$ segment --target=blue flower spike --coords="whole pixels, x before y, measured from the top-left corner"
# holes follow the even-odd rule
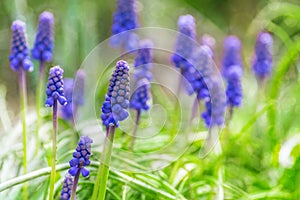
[[[10,66],[12,70],[17,71],[20,69],[22,69],[29,72],[33,71],[33,65],[31,61],[30,62],[29,51],[27,41],[26,31],[26,27],[25,23],[19,20],[15,20],[17,21],[14,21],[11,27],[12,33],[11,49],[11,53],[9,57],[10,62]]]
[[[129,66],[126,61],[121,60],[117,62],[115,69],[112,75],[104,103],[103,102],[101,118],[103,123],[107,128],[110,126],[114,126],[119,127],[119,121],[125,120],[129,115],[127,110],[129,106],[130,89],[129,84]]]
[[[75,176],[79,172],[81,173],[83,177],[85,177],[89,176],[89,170],[85,168],[86,166],[90,165],[91,145],[91,143],[93,143],[92,139],[91,139],[87,136],[82,136],[73,154],[73,159],[72,159],[69,161],[70,167],[69,171],[68,171],[70,175]]]
[[[64,95],[64,89],[63,84],[64,86],[63,77],[63,69],[60,68],[60,66],[55,66],[50,69],[46,92],[47,96],[46,103],[45,103],[47,107],[52,107],[54,103],[54,101],[58,100],[59,103],[64,106],[67,104],[67,100]]]
[[[40,61],[41,62],[51,62],[53,57],[54,39],[54,17],[52,13],[45,11],[39,15],[39,21],[36,35],[33,49],[31,50],[32,56],[35,59]]]

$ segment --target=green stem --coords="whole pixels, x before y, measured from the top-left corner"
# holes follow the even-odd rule
[[[133,151],[135,141],[136,137],[136,135],[140,119],[141,110],[137,110],[136,121],[135,120],[135,125],[133,133],[131,142],[130,146],[130,150]]]
[[[104,200],[105,198],[106,190],[106,186],[109,172],[109,168],[111,159],[111,155],[113,142],[115,130],[115,126],[113,125],[111,126],[109,126],[108,134],[106,134],[105,141],[101,158],[101,162],[99,167],[98,170],[96,181],[93,191],[92,200],[96,200],[98,195],[98,199],[99,200]]]
[[[52,157],[51,168],[50,185],[49,200],[52,200],[54,196],[54,188],[56,172],[56,145],[57,127],[57,100],[55,100],[53,106],[53,127],[52,150]]]
[[[41,61],[39,64],[39,70],[38,81],[36,95],[36,106],[37,116],[36,127],[36,131],[35,135],[36,145],[35,154],[39,153],[38,152],[39,146],[39,131],[41,120],[41,109],[43,96],[42,95],[44,82],[45,70],[44,62]]]
[[[76,198],[76,192],[78,184],[78,182],[81,170],[79,169],[81,168],[79,168],[75,176],[75,177],[72,190],[71,195],[71,196],[70,200],[75,200]]]
[[[23,166],[24,174],[27,174],[27,141],[26,118],[26,110],[27,100],[26,81],[26,75],[23,69],[21,67],[19,70],[18,76],[19,74],[20,100],[21,115],[22,121],[22,132],[23,150]],[[27,183],[24,183],[23,188],[22,196],[24,200],[26,200],[28,196],[28,187]]]

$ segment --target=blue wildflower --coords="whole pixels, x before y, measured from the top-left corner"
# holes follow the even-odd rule
[[[112,75],[104,103],[103,102],[101,118],[103,122],[103,124],[107,127],[111,125],[118,126],[120,121],[125,120],[129,115],[127,110],[129,105],[130,88],[129,87],[129,67],[126,61],[121,60],[117,62],[116,67]]]
[[[64,81],[64,95],[67,101],[67,105],[61,107],[60,114],[61,112],[61,117],[66,120],[72,120],[73,118],[73,107],[74,105],[72,101],[73,89],[74,82],[72,78],[65,78]]]
[[[21,68],[22,68],[26,71],[30,71],[29,72],[33,71],[33,65],[29,57],[29,52],[27,42],[26,31],[26,27],[25,23],[19,20],[15,20],[17,21],[14,21],[11,27],[12,33],[11,49],[11,53],[9,57],[10,62],[10,66],[12,70],[17,71]]]
[[[73,159],[72,159],[69,161],[70,167],[69,171],[68,171],[70,175],[74,176],[80,171],[83,177],[87,177],[89,174],[90,173],[88,169],[87,169],[84,167],[90,165],[91,145],[91,143],[93,143],[92,139],[91,139],[87,136],[83,136],[81,137],[75,152],[73,154]]]
[[[217,77],[213,75],[207,79],[206,78],[206,82],[208,86],[210,95],[208,100],[207,100],[205,104],[206,110],[202,113],[202,117],[204,120],[207,127],[214,126],[222,126],[225,120],[224,116],[226,105],[226,100],[223,89],[222,85],[222,81],[217,78]]]
[[[45,103],[47,107],[52,107],[54,103],[57,99],[60,104],[65,106],[67,104],[67,100],[64,95],[64,91],[63,84],[64,84],[63,79],[63,70],[59,67],[61,66],[55,66],[50,69],[46,92],[47,96],[46,103]]]
[[[73,186],[74,182],[72,176],[71,177],[69,173],[68,176],[67,174],[64,180],[63,185],[63,186],[60,196],[60,200],[68,200],[70,199]]]
[[[136,0],[118,0],[117,4],[117,8],[114,14],[113,19],[113,24],[111,30],[113,35],[114,35],[130,30],[137,28],[138,28],[138,19],[136,11]],[[131,50],[135,49],[138,45],[138,37],[135,33],[131,32],[128,32],[112,37],[110,41],[112,46],[117,47],[124,45],[125,49],[130,51]]]
[[[241,84],[242,70],[240,66],[234,65],[235,66],[231,66],[227,73],[227,79],[226,77],[227,83],[226,95],[227,97],[227,104],[232,107],[235,106],[240,106],[242,101],[242,86]]]
[[[150,86],[150,82],[145,78],[140,80],[136,83],[136,89],[133,94],[130,101],[130,108],[133,108],[139,111],[142,110],[147,110],[150,108],[149,101],[151,97]]]
[[[48,62],[52,61],[52,57],[54,44],[54,18],[52,13],[45,11],[39,16],[39,21],[36,35],[33,49],[31,50],[32,56],[35,59],[40,61],[41,62]]]
[[[192,52],[194,52],[195,48],[197,47],[197,43],[195,42],[196,38],[196,27],[194,18],[190,15],[183,15],[179,17],[178,23],[178,27],[179,35],[178,35],[174,53],[171,58],[171,59],[175,66],[183,71],[187,71],[188,69],[191,65],[188,61],[190,57]]]
[[[235,36],[231,35],[231,36],[226,37],[223,43],[224,52],[222,64],[222,71],[223,75],[226,79],[227,75],[227,73],[229,70],[231,66],[240,66],[242,69],[242,64],[241,55],[240,50],[241,52],[241,43],[239,39]]]
[[[262,32],[258,34],[255,47],[255,57],[253,65],[253,70],[256,77],[261,80],[265,79],[266,77],[270,75],[272,68],[272,50],[273,40],[271,35],[267,32]]]

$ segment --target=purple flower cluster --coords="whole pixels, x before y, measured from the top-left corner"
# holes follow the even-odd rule
[[[253,69],[254,73],[258,79],[262,80],[266,78],[266,77],[270,75],[272,68],[272,50],[273,40],[271,35],[267,32],[262,32],[258,34],[255,47],[255,56],[253,65]]]
[[[190,67],[188,72],[188,79],[192,87],[192,89],[191,93],[196,93],[198,99],[205,99],[209,97],[209,90],[206,83],[206,79],[210,77],[212,72],[213,59],[212,61],[212,59],[213,53],[209,46],[203,45],[193,53],[192,59],[193,67]]]
[[[226,92],[227,100],[227,104],[232,107],[235,106],[240,106],[242,102],[242,96],[243,98],[241,81],[242,73],[243,75],[242,69],[240,66],[234,65],[235,66],[231,66],[227,73],[227,85]]]
[[[64,90],[63,83],[64,85],[63,78],[63,70],[59,67],[61,66],[55,66],[50,69],[46,92],[47,96],[46,103],[45,103],[47,107],[52,107],[54,103],[54,101],[58,100],[59,103],[64,106],[67,104],[67,100],[64,95]]]
[[[116,67],[112,75],[106,96],[106,98],[103,104],[102,109],[101,120],[102,118],[103,123],[107,128],[111,125],[118,126],[120,121],[125,120],[129,115],[127,110],[129,105],[130,88],[129,87],[129,67],[126,61],[121,60],[117,62]]]
[[[136,0],[118,0],[116,12],[115,12],[113,17],[112,34],[114,35],[130,30],[137,28],[138,28],[138,19],[136,11]],[[131,32],[127,32],[129,33],[123,33],[123,34],[112,37],[110,41],[112,46],[117,47],[124,45],[126,49],[130,51],[134,49],[138,46],[138,37],[135,33]]]
[[[83,136],[81,137],[75,152],[73,154],[73,159],[72,159],[69,161],[70,167],[69,171],[68,171],[70,175],[75,176],[80,171],[83,177],[87,177],[89,175],[90,171],[84,167],[87,166],[90,164],[91,146],[91,143],[93,143],[92,139],[91,139],[87,136]]]
[[[17,21],[14,21],[11,27],[12,33],[11,49],[11,53],[9,57],[10,62],[10,66],[12,70],[17,71],[21,68],[25,70],[30,72],[33,71],[33,65],[29,57],[29,52],[27,42],[26,31],[26,27],[25,23],[19,20],[15,20]]]
[[[241,57],[240,53],[241,49],[241,43],[239,39],[235,36],[228,36],[224,41],[224,48],[223,69],[223,75],[227,83],[226,95],[227,97],[227,104],[232,107],[234,106],[238,106],[241,104],[242,100],[242,91],[241,80],[243,72],[242,67]]]
[[[188,69],[191,65],[188,60],[190,57],[192,52],[197,48],[196,37],[196,27],[194,18],[190,15],[183,15],[179,17],[178,23],[178,27],[179,35],[178,35],[174,53],[171,58],[172,61],[177,68],[181,69],[182,73],[189,70]]]
[[[206,82],[208,86],[210,94],[210,98],[205,102],[206,109],[207,110],[202,113],[202,118],[203,118],[207,127],[216,126],[222,126],[224,122],[224,116],[226,105],[226,99],[222,85],[222,80],[219,80],[217,76],[212,75],[212,76],[208,78]]]
[[[150,70],[152,66],[152,61],[153,57],[152,53],[153,43],[149,40],[145,40],[141,41],[137,56],[134,63],[135,70],[133,75],[135,83],[135,90],[130,101],[130,107],[139,111],[143,109],[143,110],[147,110],[150,108],[149,101],[151,97],[150,86],[150,82],[152,79],[152,74]]]
[[[32,52],[32,57],[37,60],[41,62],[48,62],[52,61],[52,57],[54,44],[54,18],[52,13],[46,11],[40,14],[39,21],[37,31],[35,39],[34,46],[31,52]]]
[[[66,120],[72,120],[73,118],[73,105],[74,107],[72,100],[73,88],[74,82],[72,78],[65,78],[64,81],[64,95],[67,100],[67,104],[66,105],[61,107],[61,117]]]
[[[76,73],[75,77],[75,81],[71,78],[65,78],[64,81],[64,94],[67,100],[67,105],[62,107],[61,108],[61,117],[66,120],[73,120],[76,114],[76,111],[78,107],[84,104],[85,81],[85,71],[83,70],[78,70]]]
[[[68,176],[67,174],[64,180],[63,186],[60,196],[60,200],[68,200],[70,199],[73,186],[74,182],[72,176],[71,177],[69,173]]]

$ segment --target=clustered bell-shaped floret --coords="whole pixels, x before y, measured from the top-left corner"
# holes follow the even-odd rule
[[[179,33],[176,44],[175,49],[175,51],[171,58],[171,59],[175,66],[183,71],[187,71],[191,64],[189,63],[189,59],[192,53],[196,48],[197,47],[196,38],[196,25],[193,16],[189,15],[183,15],[179,17],[178,24],[178,29]]]
[[[69,174],[67,175],[66,176],[64,180],[63,185],[63,186],[60,196],[60,200],[68,200],[70,199],[73,186],[74,183],[73,180],[72,176]]]
[[[64,90],[63,83],[64,85],[63,78],[63,70],[59,67],[61,66],[55,66],[50,69],[49,76],[47,84],[46,95],[47,93],[46,106],[48,107],[52,107],[54,103],[54,101],[58,100],[59,103],[64,106],[65,105],[67,104],[67,100],[64,95]]]
[[[12,33],[11,49],[11,53],[9,57],[10,62],[10,66],[12,70],[17,71],[21,68],[22,68],[26,71],[33,71],[33,65],[29,57],[29,52],[27,42],[26,31],[26,27],[25,23],[19,20],[15,20],[17,21],[14,21],[11,27]]]
[[[255,57],[253,65],[253,69],[254,73],[258,79],[262,80],[263,79],[270,75],[272,70],[272,49],[273,41],[272,37],[269,33],[265,32],[262,32],[258,34],[255,47]]]
[[[129,115],[127,110],[129,105],[130,88],[129,87],[129,68],[128,63],[122,60],[117,62],[115,70],[112,75],[106,96],[106,98],[103,104],[102,109],[101,119],[102,119],[104,125],[107,127],[111,125],[117,126],[119,125],[119,121],[121,121],[125,120],[128,116]]]
[[[228,70],[227,74],[227,90],[226,88],[227,104],[230,106],[240,106],[242,101],[242,96],[243,98],[242,91],[241,78],[243,73],[241,67],[239,66],[234,65]]]
[[[72,120],[73,116],[73,107],[74,105],[72,101],[73,89],[74,82],[72,78],[65,78],[64,81],[64,95],[67,100],[67,105],[61,107],[61,117],[66,120]]]
[[[87,177],[89,174],[90,173],[88,169],[87,169],[84,167],[90,165],[91,145],[91,143],[93,143],[92,139],[91,139],[87,136],[83,136],[81,137],[75,152],[73,154],[73,159],[72,159],[69,161],[70,167],[69,171],[68,171],[70,175],[75,176],[80,171],[83,177]]]
[[[118,0],[116,12],[115,12],[113,17],[112,34],[117,36],[112,37],[110,41],[111,45],[115,47],[123,46],[126,50],[130,51],[136,49],[138,45],[138,39],[139,41],[138,35],[131,31],[128,31],[137,28],[138,28],[138,19],[136,11],[136,0]],[[123,31],[123,34],[117,35],[116,34],[122,33]]]
[[[31,52],[32,52],[32,56],[33,58],[42,62],[48,62],[52,61],[53,54],[54,40],[54,18],[52,13],[46,11],[40,14],[39,21],[37,31],[35,39],[34,46]]]
[[[150,108],[149,101],[150,97],[151,99],[150,87],[150,83],[146,78],[139,80],[137,83],[137,88],[134,92],[131,98],[130,104],[130,108],[133,108],[137,110],[147,110]]]

